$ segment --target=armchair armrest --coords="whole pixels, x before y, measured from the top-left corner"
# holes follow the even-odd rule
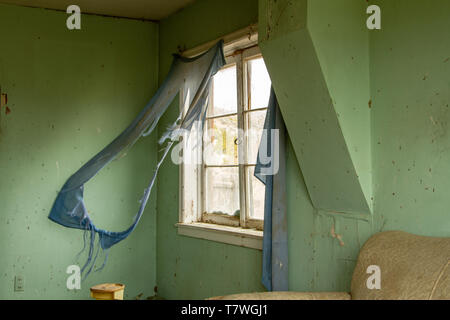
[[[351,294],[344,292],[256,292],[254,293],[232,294],[233,295],[219,296],[206,299],[208,300],[351,300]]]

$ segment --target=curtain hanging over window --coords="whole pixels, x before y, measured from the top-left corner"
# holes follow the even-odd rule
[[[272,86],[264,127],[263,137],[259,149],[257,161],[255,168],[254,174],[265,186],[264,221],[263,248],[262,275],[262,284],[270,291],[288,291],[288,242],[286,205],[285,162],[285,144],[286,130],[273,87]]]
[[[203,124],[207,105],[211,79],[225,63],[223,51],[223,41],[219,41],[216,45],[203,54],[193,58],[186,58],[179,55],[175,55],[168,75],[154,96],[127,128],[107,146],[85,164],[67,180],[57,196],[49,215],[49,219],[65,227],[85,230],[83,253],[86,247],[86,235],[90,233],[89,251],[87,261],[81,269],[84,280],[93,268],[100,249],[107,250],[114,245],[128,237],[131,232],[136,228],[146,206],[160,166],[164,160],[173,144],[178,138],[179,129],[185,129],[190,130],[195,121]],[[131,226],[126,230],[119,232],[114,232],[101,229],[95,226],[88,213],[83,198],[84,184],[94,177],[99,171],[128,148],[132,146],[139,138],[149,135],[155,128],[159,120],[182,87],[186,88],[183,99],[189,106],[187,113],[183,119],[179,116],[177,120],[160,139],[161,144],[169,139],[162,156],[155,169],[154,174],[143,195],[138,212]],[[96,234],[98,234],[98,247],[94,256]],[[99,270],[105,266],[107,258],[107,253],[104,262]]]
[[[186,58],[175,54],[169,73],[156,93],[129,126],[107,146],[86,163],[67,180],[59,192],[48,217],[52,221],[66,227],[85,231],[83,252],[86,248],[87,235],[90,234],[88,257],[81,270],[84,279],[89,275],[95,264],[100,248],[106,251],[105,259],[99,271],[106,265],[109,248],[128,237],[136,227],[146,206],[159,169],[165,158],[183,130],[190,130],[196,121],[202,126],[206,115],[211,79],[225,64],[223,49],[223,40],[204,53],[194,58]],[[160,145],[169,140],[140,202],[140,207],[130,228],[120,232],[109,231],[96,227],[89,215],[83,199],[84,185],[112,160],[119,158],[120,154],[133,145],[139,138],[147,136],[155,129],[159,120],[183,86],[183,104],[189,106],[185,116],[180,115],[173,125],[163,135],[159,141]],[[266,185],[264,217],[263,261],[263,283],[268,290],[288,291],[287,264],[287,235],[284,150],[285,134],[284,123],[272,88],[264,128],[268,139],[262,139],[254,175]],[[278,129],[278,139],[272,139],[272,129]],[[98,246],[95,253],[95,240],[98,233]],[[270,154],[269,159],[263,159],[260,155]],[[274,164],[279,167],[275,173],[271,168]],[[273,150],[276,145],[278,150]]]

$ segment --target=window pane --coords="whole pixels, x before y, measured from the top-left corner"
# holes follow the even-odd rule
[[[250,166],[246,168],[247,174],[247,187],[248,193],[247,197],[249,205],[248,204],[249,210],[249,215],[251,219],[255,219],[264,220],[264,211],[265,189],[265,185],[259,180],[254,176],[254,172],[255,166]]]
[[[269,99],[270,94],[271,82],[270,77],[267,71],[264,61],[262,57],[254,59],[248,61],[248,69],[250,85],[249,102],[249,109],[262,108],[267,107]]]
[[[236,216],[240,214],[239,189],[239,171],[238,167],[222,167],[220,168],[206,168],[205,182],[206,210],[207,213],[218,213]]]
[[[203,148],[204,156],[204,160],[207,165],[234,165],[238,164],[238,146],[236,143],[238,137],[237,116],[228,116],[219,118],[207,119],[204,134],[204,143]]]
[[[213,116],[236,113],[237,111],[237,98],[236,69],[236,65],[231,66],[223,68],[214,76],[213,81],[213,95],[212,104],[209,105],[207,115],[209,116]]]
[[[257,156],[260,143],[266,115],[267,110],[259,110],[257,111],[251,111],[246,114],[247,132],[247,139],[248,149],[247,162],[250,164],[256,164]]]

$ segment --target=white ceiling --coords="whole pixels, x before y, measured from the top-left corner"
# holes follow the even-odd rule
[[[60,10],[66,11],[68,5],[77,5],[81,8],[81,13],[87,13],[121,17],[151,20],[160,20],[170,15],[180,9],[195,1],[196,0],[0,0],[0,3],[20,5],[26,6]]]

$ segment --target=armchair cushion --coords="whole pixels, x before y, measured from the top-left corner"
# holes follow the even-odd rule
[[[345,292],[254,292],[256,293],[251,293],[235,294],[229,295],[210,298],[209,300],[351,300],[350,294]]]
[[[357,263],[352,277],[351,290],[352,299],[383,299],[390,300],[397,299],[401,300],[412,299],[426,300],[431,299],[450,299],[450,238],[444,238],[420,236],[400,231],[388,231],[373,235],[364,245],[360,251]],[[381,289],[368,289],[366,283],[369,276],[366,269],[371,265],[379,266],[381,273]]]
[[[375,234],[361,248],[351,282],[351,293],[339,292],[263,292],[235,294],[210,298],[212,300],[342,300],[359,299],[368,300],[372,299],[399,300],[413,299],[417,300],[436,299],[450,300],[450,238],[429,237],[416,235],[400,231],[388,231]],[[368,289],[367,280],[372,275],[367,273],[368,267],[372,265],[378,266],[380,271],[381,289]]]

